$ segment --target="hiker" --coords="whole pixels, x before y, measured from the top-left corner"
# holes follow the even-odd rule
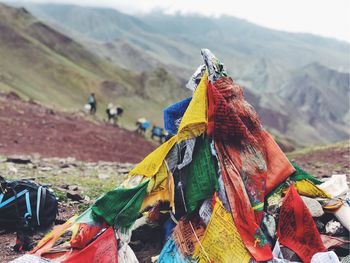
[[[145,118],[139,118],[136,122],[137,129],[137,133],[142,134],[144,135],[150,124]]]
[[[154,137],[158,137],[160,142],[162,143],[166,141],[165,140],[168,135],[166,131],[162,128],[158,126],[156,126],[154,125],[151,132],[151,139],[154,139]]]
[[[88,98],[88,103],[90,106],[90,114],[92,114],[92,115],[96,113],[97,108],[97,104],[95,96],[94,92],[93,94],[92,92]]]
[[[110,103],[107,105],[106,114],[107,112],[108,122],[114,124],[112,125],[116,125],[118,120],[118,116],[122,116],[124,110],[123,109],[121,106],[115,106],[111,103]]]

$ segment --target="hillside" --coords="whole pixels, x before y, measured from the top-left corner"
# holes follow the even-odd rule
[[[24,8],[13,8],[0,3],[0,54],[1,60],[0,89],[6,91],[15,91],[25,98],[31,98],[45,104],[52,105],[60,109],[75,110],[81,109],[86,102],[87,97],[91,92],[95,92],[99,103],[99,115],[104,114],[105,106],[108,102],[114,102],[126,107],[124,120],[126,125],[131,125],[137,117],[143,116],[156,123],[161,124],[161,109],[170,103],[186,96],[177,80],[160,68],[155,68],[144,74],[134,73],[109,62],[105,59],[99,57],[71,38],[57,31],[34,17]],[[153,98],[148,96],[152,89],[159,91],[160,88],[164,90],[172,90],[172,93],[164,92],[162,97]],[[146,107],[152,103],[153,107]]]
[[[64,158],[71,157],[81,161],[90,162],[106,161],[115,162],[123,162],[136,163],[142,160],[144,156],[151,152],[156,146],[156,144],[146,140],[143,136],[137,134],[136,132],[116,127],[94,120],[89,120],[80,114],[72,114],[54,110],[32,102],[26,102],[21,99],[14,93],[0,94],[0,127],[4,127],[0,130],[0,155],[25,155],[47,157],[57,157]]]
[[[84,7],[67,5],[37,4],[21,3],[38,16],[72,36],[81,40],[85,47],[123,68],[145,74],[155,68],[164,68],[181,82],[185,82],[201,61],[199,50],[203,47],[209,48],[225,63],[231,76],[245,87],[248,99],[257,110],[265,126],[280,136],[287,136],[302,144],[308,144],[332,142],[349,138],[349,128],[345,122],[350,119],[349,102],[349,44],[331,39],[305,34],[288,33],[264,28],[237,18],[225,16],[213,18],[196,15],[167,15],[158,12],[135,16],[127,15],[113,9]]]

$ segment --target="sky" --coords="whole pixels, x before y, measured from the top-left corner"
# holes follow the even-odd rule
[[[69,3],[87,6],[96,6],[111,7],[126,13],[130,14],[150,12],[156,10],[161,10],[172,15],[177,12],[186,13],[196,13],[211,16],[229,15],[244,19],[262,26],[279,30],[294,32],[310,33],[345,41],[350,42],[350,0],[134,0],[130,1],[120,0],[26,0],[32,2],[59,3]],[[6,2],[14,2],[13,0],[9,0]]]

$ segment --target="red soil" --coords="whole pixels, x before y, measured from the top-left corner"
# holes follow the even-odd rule
[[[155,148],[155,145],[148,141],[143,137],[131,131],[96,121],[90,121],[78,114],[58,112],[32,102],[26,102],[22,100],[14,93],[4,95],[0,95],[0,154],[7,155],[27,155],[38,154],[45,157],[74,157],[79,160],[86,161],[102,161],[125,162],[136,163],[140,161]]]

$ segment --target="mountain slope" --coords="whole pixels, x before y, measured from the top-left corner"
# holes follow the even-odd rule
[[[350,95],[349,85],[350,81],[350,73],[341,73],[326,67],[317,63],[312,63],[295,72],[288,81],[281,95],[299,115],[304,121],[304,125],[313,127],[315,131],[314,136],[318,133],[319,141],[324,143],[329,142],[334,142],[340,140],[345,140],[349,138],[349,123],[347,118],[349,117]]]
[[[82,108],[90,91],[96,93],[99,106],[99,112],[103,115],[105,105],[109,102],[116,102],[125,107],[125,122],[131,124],[138,117],[143,116],[160,125],[162,118],[161,109],[170,103],[186,96],[186,94],[177,81],[169,74],[159,75],[159,68],[144,74],[137,74],[121,68],[94,54],[72,39],[53,29],[35,18],[23,8],[17,9],[0,4],[0,55],[1,59],[0,90],[13,90],[25,97],[34,99],[46,104],[54,105],[59,108],[72,109]],[[158,89],[162,87],[164,96],[155,98],[143,96],[145,90]],[[152,103],[155,107],[146,107]],[[165,92],[171,89],[171,93]]]
[[[287,136],[302,144],[324,143],[347,139],[350,135],[347,122],[350,118],[349,102],[343,99],[350,95],[346,79],[348,75],[349,65],[348,57],[349,47],[347,43],[310,35],[290,33],[267,29],[236,18],[224,16],[219,18],[204,17],[196,15],[176,15],[172,16],[156,13],[135,17],[111,9],[47,4],[43,5],[24,3],[30,10],[63,33],[59,33],[41,22],[37,21],[25,27],[25,36],[39,42],[57,57],[63,58],[74,70],[61,66],[60,71],[45,74],[49,79],[43,83],[49,83],[56,75],[60,80],[58,87],[50,84],[56,91],[66,84],[82,86],[80,91],[69,95],[76,98],[70,105],[83,104],[88,91],[95,90],[103,104],[116,99],[118,103],[128,107],[125,118],[130,124],[135,118],[143,115],[158,124],[162,125],[162,108],[168,104],[188,95],[181,87],[198,65],[203,63],[200,54],[200,48],[205,47],[210,48],[228,67],[230,76],[243,86],[248,99],[257,110],[264,125],[280,137]],[[79,81],[73,82],[68,76],[79,70]],[[36,96],[41,99],[43,93],[37,92]],[[83,45],[77,43],[72,39],[78,39]],[[15,81],[22,80],[20,75]],[[309,65],[318,65],[311,69]],[[70,71],[66,76],[64,70]],[[57,65],[49,68],[57,69]],[[45,65],[43,72],[48,70]],[[31,79],[32,74],[25,79]],[[28,66],[28,62],[21,64]],[[319,103],[317,98],[322,98]]]

